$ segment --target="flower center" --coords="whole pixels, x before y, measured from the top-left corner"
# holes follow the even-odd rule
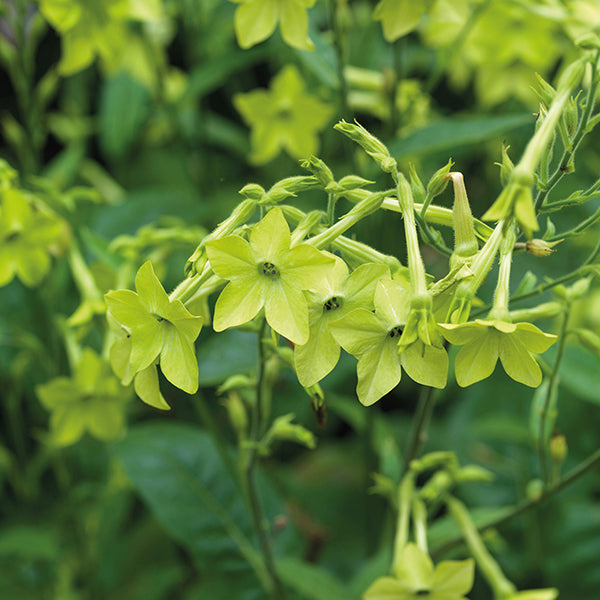
[[[343,298],[341,297],[333,296],[324,303],[323,307],[325,311],[330,311],[338,309],[343,306]]]
[[[430,592],[428,589],[419,589],[414,591],[414,595],[417,596],[424,597],[429,596]]]
[[[397,326],[393,328],[388,332],[389,337],[392,338],[400,337],[401,336],[403,331],[401,327]],[[417,594],[421,592],[416,592]]]
[[[11,231],[5,238],[5,242],[9,242],[7,243],[13,242],[20,237],[21,233],[20,231]]]
[[[280,274],[279,270],[273,263],[269,262],[265,262],[258,265],[258,272],[271,279],[275,279],[279,278]]]

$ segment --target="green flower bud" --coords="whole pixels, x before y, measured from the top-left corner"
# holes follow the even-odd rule
[[[539,85],[539,89],[535,90],[536,93],[540,100],[546,108],[550,106],[556,95],[556,90],[547,82],[543,78],[539,73],[535,73],[535,75]]]
[[[494,474],[490,471],[477,465],[467,465],[459,469],[455,477],[457,483],[470,482],[490,482],[494,480]]]
[[[370,185],[374,183],[374,182],[355,175],[344,176],[341,180],[340,178],[339,184],[341,191],[349,191],[361,188],[366,185]]]
[[[319,187],[319,180],[313,176],[293,176],[279,181],[272,186],[260,202],[260,204],[278,204],[283,200],[290,197],[294,197],[301,192]]]
[[[544,240],[535,238],[534,239],[528,240],[525,244],[525,248],[527,252],[537,257],[546,257],[557,251],[552,248],[564,240],[561,239],[554,242],[548,242]]]
[[[540,499],[543,493],[544,487],[543,482],[539,479],[533,479],[528,482],[526,489],[526,497],[532,501],[536,501]]]
[[[563,72],[559,78],[556,88],[557,88],[557,94],[564,90],[571,92],[579,84],[584,74],[586,66],[589,61],[589,56],[584,56],[569,65]]]
[[[246,407],[240,395],[235,391],[230,391],[225,399],[221,401],[222,405],[226,408],[229,420],[233,428],[241,439],[246,435],[248,427],[248,417]]]
[[[456,172],[447,174],[447,178],[452,179],[455,198],[453,208],[453,222],[455,237],[455,242],[454,251],[450,258],[450,269],[456,268],[466,260],[476,254],[479,249],[475,234],[474,222],[469,203],[462,173]]]
[[[224,383],[219,386],[217,390],[217,395],[222,395],[229,391],[252,388],[256,385],[255,379],[246,375],[241,374],[237,374],[227,378]]]
[[[292,441],[300,444],[312,449],[316,449],[316,438],[313,433],[309,431],[300,425],[291,423],[296,416],[292,413],[276,418],[270,429],[267,433],[263,442],[268,446],[268,442],[272,440]]]
[[[563,115],[563,119],[569,138],[572,138],[576,130],[578,123],[579,118],[578,111],[578,102],[577,97],[571,97],[565,108]]]
[[[512,173],[514,169],[514,164],[508,155],[508,151],[510,147],[503,143],[502,148],[502,163],[494,163],[500,167],[500,177],[501,183],[503,187],[507,186],[510,180]]]
[[[552,437],[549,444],[549,452],[552,462],[558,467],[563,463],[566,458],[568,453],[568,449],[567,442],[565,436],[560,434]]]
[[[572,332],[576,335],[580,343],[589,350],[595,354],[600,358],[600,336],[593,332],[589,330],[583,329],[577,329]]]
[[[445,451],[437,451],[435,452],[431,452],[418,459],[411,461],[410,466],[411,470],[418,474],[423,472],[444,467],[445,468],[451,467],[455,468],[459,465],[456,456],[453,452]]]
[[[238,193],[246,198],[251,199],[258,201],[262,200],[265,195],[265,191],[263,187],[258,184],[251,183],[244,186]]]
[[[512,322],[528,322],[553,318],[564,312],[564,307],[562,303],[558,302],[547,302],[536,306],[529,308],[510,311],[510,317]]]
[[[450,159],[446,165],[434,173],[427,186],[427,197],[433,198],[441,194],[446,188],[448,184],[448,176],[453,165],[452,159]]]
[[[575,40],[575,45],[584,50],[589,50],[593,51],[596,50],[600,50],[600,36],[596,33],[586,33],[581,36]]]
[[[308,159],[301,161],[301,167],[311,172],[314,175],[325,189],[330,184],[334,182],[334,177],[332,172],[323,160],[311,155]]]
[[[413,195],[415,202],[421,204],[425,201],[426,191],[424,186],[416,171],[415,165],[411,162],[409,165],[409,173],[410,185]]]
[[[371,156],[384,172],[391,173],[396,167],[396,162],[391,156],[386,146],[377,138],[370,133],[358,123],[354,124],[350,124],[343,120],[334,125],[334,129],[344,134],[362,147],[365,152]]]

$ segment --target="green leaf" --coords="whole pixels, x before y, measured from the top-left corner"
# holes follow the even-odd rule
[[[395,140],[389,144],[390,153],[397,159],[450,150],[455,151],[460,147],[479,143],[505,135],[509,131],[528,125],[533,129],[533,120],[530,114],[523,114],[497,117],[493,116],[481,116],[460,118],[444,119],[421,128],[403,139]]]
[[[173,538],[185,545],[201,563],[206,560],[232,569],[232,560],[242,558],[253,566],[256,572],[261,573],[262,563],[254,546],[251,520],[239,489],[230,478],[228,471],[210,436],[201,430],[181,423],[153,423],[135,427],[125,439],[116,445],[116,453],[122,462],[128,476],[155,516]]]
[[[314,564],[306,563],[294,558],[289,557],[276,560],[276,567],[281,580],[288,586],[307,600],[359,600],[360,596],[352,591],[343,583],[334,577],[322,568]]]
[[[99,111],[99,142],[101,150],[110,158],[115,160],[124,157],[133,146],[150,114],[150,96],[148,90],[138,83],[128,75],[123,73],[105,81],[101,91]]]

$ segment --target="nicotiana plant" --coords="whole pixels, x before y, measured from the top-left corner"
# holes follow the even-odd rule
[[[357,400],[368,407],[382,398],[405,376],[427,389],[447,387],[449,378],[465,388],[490,376],[499,361],[507,376],[536,390],[534,401],[539,416],[535,434],[545,495],[553,494],[559,487],[547,471],[550,436],[556,412],[557,374],[564,348],[571,305],[582,295],[597,271],[599,246],[567,275],[539,284],[527,282],[511,295],[511,267],[523,249],[537,257],[548,256],[560,240],[566,249],[574,236],[597,223],[599,213],[559,233],[549,218],[545,234],[535,239],[539,216],[583,203],[596,195],[600,182],[565,199],[552,197],[556,184],[569,173],[580,141],[599,121],[593,110],[600,80],[599,50],[586,42],[587,51],[564,70],[554,88],[541,80],[541,104],[536,131],[515,165],[504,148],[501,167],[502,191],[480,220],[472,215],[463,178],[448,162],[424,185],[413,167],[405,175],[385,145],[357,123],[339,122],[334,128],[359,145],[389,179],[389,188],[372,191],[367,180],[352,174],[337,180],[324,161],[313,156],[301,163],[310,174],[285,178],[267,190],[253,183],[240,190],[244,199],[220,225],[203,239],[186,265],[186,278],[168,295],[148,262],[137,271],[136,291],[116,290],[105,294],[108,318],[115,338],[109,353],[114,371],[125,385],[133,381],[138,396],[153,407],[168,409],[159,389],[158,367],[169,383],[191,394],[196,390],[198,371],[193,345],[203,325],[218,332],[237,327],[257,333],[260,363],[255,382],[242,375],[230,378],[221,388],[229,394],[228,411],[239,440],[243,483],[261,545],[263,566],[256,567],[267,592],[278,599],[283,594],[253,474],[257,459],[268,454],[274,439],[293,439],[312,448],[315,438],[289,415],[271,422],[272,391],[279,363],[293,370],[318,412],[328,404],[318,383],[336,368],[342,349],[357,358]],[[365,600],[401,600],[420,597],[442,600],[465,598],[472,586],[475,565],[487,580],[496,600],[525,599],[552,600],[558,593],[553,589],[517,592],[488,551],[464,504],[454,497],[454,487],[464,481],[486,480],[489,474],[476,467],[460,467],[452,455],[443,453],[411,461],[399,487],[380,476],[376,488],[386,494],[399,513],[390,575],[375,579],[364,595]],[[351,227],[380,209],[390,211],[405,235],[406,265],[347,234]],[[474,560],[432,562],[427,549],[427,521],[441,504],[455,520]],[[89,385],[76,376],[74,382],[57,381],[40,388],[40,398],[58,420],[60,388]],[[429,244],[448,257],[448,273],[437,279],[427,272],[421,244]],[[299,205],[303,192],[321,192],[327,203],[325,210],[303,211]],[[516,302],[554,289],[556,300],[525,309],[512,309]],[[433,203],[451,181],[455,193],[452,209]],[[562,324],[556,333],[544,331],[531,322],[558,316]],[[492,302],[480,294],[484,279],[495,276],[497,280]],[[598,354],[600,342],[590,331],[578,331],[577,336]],[[553,345],[558,346],[552,366],[538,357]],[[236,23],[242,28],[244,13],[259,2],[241,3]],[[449,248],[439,226],[454,231],[454,246]],[[339,217],[335,212],[342,198],[354,205]],[[258,109],[246,102],[247,120],[258,119]],[[378,15],[384,20],[389,6],[381,2]],[[562,145],[559,161],[552,159],[553,148]],[[409,522],[413,524],[414,542],[409,541]],[[418,438],[408,458],[416,457]],[[81,360],[97,360],[87,351]],[[585,78],[586,93],[577,93]],[[69,434],[75,439],[83,425]]]

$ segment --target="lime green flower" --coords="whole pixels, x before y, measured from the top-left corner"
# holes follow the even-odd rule
[[[531,387],[538,387],[542,379],[541,369],[532,354],[545,352],[556,340],[556,335],[546,334],[530,323],[512,323],[501,320],[482,320],[478,319],[473,322],[458,324],[440,324],[445,338],[453,344],[463,346],[456,357],[455,368],[457,382],[462,388],[491,376],[499,358],[506,373],[514,380]]]
[[[66,224],[54,214],[34,206],[25,194],[17,189],[6,189],[1,192],[0,217],[0,287],[10,283],[15,275],[27,286],[31,287],[39,284],[50,268],[50,252],[62,246],[68,231]]]
[[[314,46],[308,35],[308,20],[307,9],[313,6],[316,0],[232,0],[241,5],[235,10],[234,23],[237,40],[240,46],[246,49],[270,37],[279,23],[282,36],[285,42],[290,46],[304,50],[313,50]]]
[[[40,10],[49,23],[60,33],[62,41],[62,55],[59,65],[59,72],[64,75],[71,75],[87,67],[98,55],[107,69],[114,70],[129,51],[129,42],[131,35],[126,26],[128,20],[146,21],[159,18],[162,13],[161,0],[40,0]]]
[[[291,239],[289,227],[280,208],[274,208],[251,230],[249,243],[241,237],[233,235],[207,242],[206,249],[211,268],[220,277],[229,281],[216,302],[214,318],[214,330],[219,331],[249,322],[264,308],[267,322],[275,331],[296,344],[305,344],[309,337],[308,305],[302,290],[320,287],[334,262],[330,256],[307,244],[300,244],[290,249]]]
[[[52,443],[59,446],[67,446],[79,440],[87,430],[95,437],[104,441],[116,439],[125,432],[125,409],[130,393],[110,371],[110,366],[106,363],[90,348],[85,348],[82,353],[72,378],[58,377],[47,383],[37,386],[36,392],[41,402],[51,413],[50,426]]]
[[[187,393],[194,394],[198,387],[198,368],[194,346],[202,325],[202,318],[192,315],[179,300],[170,300],[153,270],[152,265],[148,260],[137,272],[135,283],[137,293],[129,290],[110,291],[105,296],[110,321],[115,329],[115,321],[120,326],[121,334],[111,349],[111,364],[126,386],[135,377],[134,385],[136,392],[143,401],[158,408],[169,408],[158,390],[156,367],[158,362],[167,380]]]
[[[272,79],[270,90],[258,89],[234,96],[234,105],[251,129],[251,139],[252,153],[249,159],[256,164],[265,164],[278,155],[281,150],[285,150],[292,158],[302,159],[318,152],[319,144],[317,134],[327,123],[332,113],[331,107],[306,93],[303,79],[295,66],[287,65]]]
[[[309,324],[310,330],[308,342],[302,345],[296,345],[294,351],[295,366],[299,381],[305,387],[312,386],[332,371],[340,358],[340,346],[332,335],[329,324],[355,309],[362,308],[369,310],[373,309],[373,297],[377,280],[390,276],[388,267],[380,264],[369,263],[361,265],[349,275],[347,265],[339,258],[335,257],[335,265],[328,273],[323,287],[316,291],[306,291],[309,308]]]
[[[374,10],[373,19],[381,21],[382,23],[384,37],[388,42],[392,42],[416,29],[422,16],[426,11],[426,4],[423,2],[415,2],[412,0],[380,0]]]
[[[363,600],[408,600],[417,599],[440,600],[466,600],[465,594],[472,588],[474,576],[474,564],[472,559],[461,561],[443,561],[435,567],[429,556],[415,544],[409,543],[404,548],[400,556],[399,564],[394,577],[382,577],[375,581],[363,595]]]

